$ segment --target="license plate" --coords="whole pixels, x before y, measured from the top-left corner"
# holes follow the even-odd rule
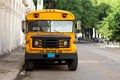
[[[54,53],[50,53],[46,56],[49,58],[55,58],[55,54]]]

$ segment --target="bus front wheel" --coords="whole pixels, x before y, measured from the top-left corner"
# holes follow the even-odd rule
[[[31,60],[25,60],[25,63],[26,71],[32,71],[34,68],[34,62]]]
[[[68,67],[70,71],[75,71],[77,69],[78,63],[78,56],[76,54],[76,57],[74,59],[68,60]]]

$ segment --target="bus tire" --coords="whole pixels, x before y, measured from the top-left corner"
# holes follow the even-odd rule
[[[32,71],[34,68],[34,62],[31,60],[26,60],[25,63],[26,67],[26,71]]]
[[[70,71],[75,71],[77,69],[78,63],[78,57],[77,54],[75,58],[68,61],[68,67]]]

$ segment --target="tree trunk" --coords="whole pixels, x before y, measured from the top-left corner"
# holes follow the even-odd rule
[[[120,41],[119,43],[119,49],[120,47]]]
[[[55,1],[49,1],[48,4],[47,9],[54,9],[55,7]]]

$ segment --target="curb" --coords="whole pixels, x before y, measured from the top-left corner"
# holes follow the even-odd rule
[[[120,48],[120,46],[116,45],[112,45],[100,44],[92,44],[95,46],[100,46],[102,48]]]

